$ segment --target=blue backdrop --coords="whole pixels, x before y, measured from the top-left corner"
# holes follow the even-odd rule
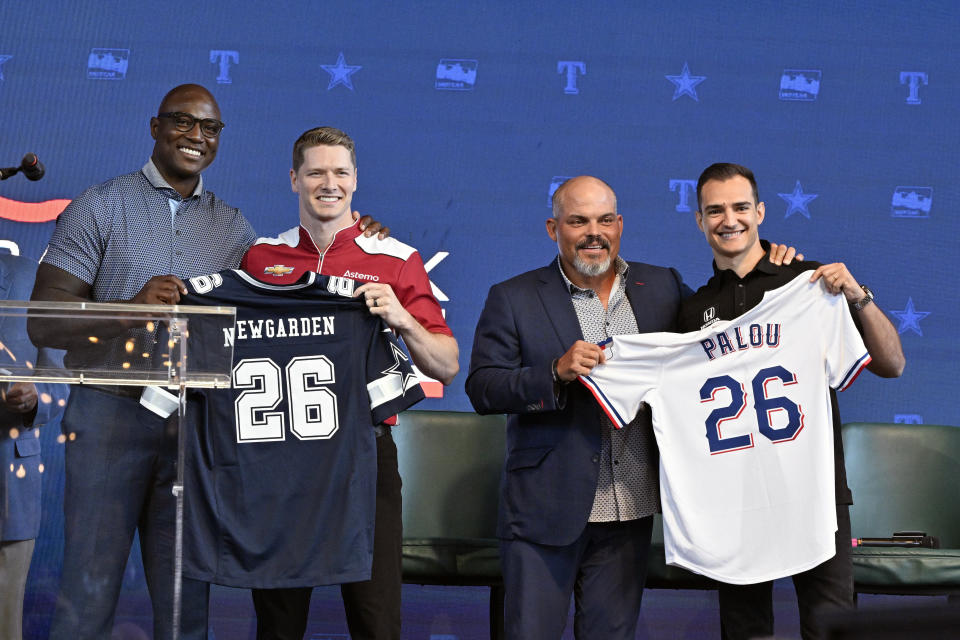
[[[140,167],[152,151],[148,121],[166,90],[182,82],[199,82],[216,93],[226,124],[217,161],[205,175],[207,187],[243,211],[261,235],[273,235],[296,224],[297,204],[287,179],[291,143],[304,129],[321,124],[338,125],[358,141],[359,181],[355,207],[390,225],[395,236],[419,249],[441,294],[449,323],[460,341],[463,369],[468,363],[473,329],[489,284],[546,262],[556,253],[543,228],[550,193],[559,178],[590,172],[614,186],[625,219],[624,256],[677,267],[694,288],[710,274],[710,252],[694,224],[694,179],[712,161],[735,161],[754,168],[768,213],[761,235],[800,247],[810,259],[847,262],[857,279],[869,284],[900,330],[909,365],[896,383],[866,377],[842,399],[844,420],[920,420],[953,424],[950,380],[959,347],[949,326],[960,313],[955,289],[936,267],[953,259],[959,222],[944,203],[956,201],[957,129],[953,121],[960,85],[952,47],[960,22],[955,2],[767,3],[713,2],[637,3],[377,2],[177,3],[4,3],[0,10],[1,163],[14,166],[25,151],[36,151],[48,168],[44,180],[30,184],[19,176],[0,184],[0,197],[21,202],[69,199],[91,184]],[[0,237],[39,258],[53,225],[3,220]],[[468,409],[461,376],[430,408]]]
[[[948,204],[957,201],[958,130],[954,120],[960,85],[955,55],[960,12],[954,0],[919,3],[893,1],[754,3],[715,0],[707,2],[217,2],[213,3],[7,2],[0,5],[0,165],[15,165],[26,151],[37,152],[48,174],[35,184],[17,176],[0,184],[0,245],[38,259],[55,223],[17,221],[27,215],[47,220],[63,203],[34,208],[20,205],[72,198],[89,185],[141,167],[153,149],[148,124],[166,90],[185,81],[201,83],[215,92],[225,123],[218,159],[204,176],[208,188],[243,211],[261,235],[273,235],[297,223],[297,202],[287,180],[292,142],[306,128],[325,124],[344,128],[357,142],[359,177],[355,206],[391,226],[394,236],[419,248],[461,349],[461,367],[467,369],[473,330],[489,285],[549,261],[557,252],[544,231],[550,193],[565,176],[594,173],[615,187],[626,223],[621,253],[631,259],[677,267],[694,289],[710,275],[710,251],[694,223],[696,177],[712,161],[735,161],[754,168],[768,213],[761,235],[798,246],[811,260],[846,262],[858,280],[870,285],[900,331],[908,361],[905,376],[893,382],[866,375],[840,400],[844,420],[959,422],[949,399],[960,346],[950,326],[960,314],[957,292],[940,267],[956,258],[959,223]],[[421,408],[469,410],[461,373],[442,398],[427,400]],[[48,473],[53,494],[62,478]]]

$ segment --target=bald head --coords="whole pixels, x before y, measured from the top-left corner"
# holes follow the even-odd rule
[[[605,181],[589,176],[580,176],[564,182],[554,194],[552,201],[553,207],[553,217],[546,220],[546,229],[551,239],[557,243],[562,267],[567,277],[578,286],[591,289],[596,285],[608,285],[616,274],[614,263],[618,254],[623,225],[622,218],[616,212],[616,197],[611,187]]]
[[[552,199],[553,219],[559,219],[566,204],[575,205],[587,201],[594,202],[609,201],[611,211],[616,214],[616,197],[612,188],[604,181],[596,177],[583,175],[572,178],[562,183],[554,193]]]
[[[182,84],[172,89],[164,96],[158,109],[158,113],[163,113],[173,111],[173,105],[185,102],[203,101],[212,104],[217,113],[217,118],[219,118],[219,107],[212,93],[203,86],[196,84]]]

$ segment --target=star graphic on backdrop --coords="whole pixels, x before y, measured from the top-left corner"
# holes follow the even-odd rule
[[[695,87],[707,78],[704,76],[691,76],[687,62],[685,62],[682,69],[681,75],[665,75],[665,78],[675,85],[675,89],[672,100],[675,101],[683,95],[687,95],[697,102],[699,102]]]
[[[778,193],[778,196],[785,200],[789,205],[786,213],[784,217],[787,218],[795,213],[799,213],[808,219],[811,217],[806,204],[818,197],[818,194],[804,194],[800,183],[797,179],[794,191],[791,193]]]
[[[329,90],[341,84],[345,86],[352,91],[354,90],[353,84],[350,76],[363,68],[358,65],[347,65],[345,61],[344,54],[340,51],[336,64],[332,65],[320,65],[322,69],[330,74],[330,81],[327,88]]]
[[[0,54],[0,80],[3,80],[4,78],[2,70],[2,66],[5,62],[13,57],[12,55]]]
[[[404,394],[412,386],[411,379],[414,384],[418,384],[419,380],[415,374],[411,372],[405,372],[401,366],[401,362],[409,362],[406,354],[395,344],[391,343],[391,348],[394,359],[393,365],[382,371],[382,375],[396,375],[401,377],[401,393]]]
[[[923,333],[919,325],[919,321],[928,316],[930,312],[917,311],[911,297],[909,297],[905,308],[901,311],[891,311],[891,313],[900,319],[900,324],[898,328],[898,334],[901,334],[908,330],[913,331],[923,337]]]

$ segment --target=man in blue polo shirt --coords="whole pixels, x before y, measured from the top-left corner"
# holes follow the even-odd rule
[[[205,189],[201,174],[215,159],[221,130],[220,111],[211,93],[199,85],[181,85],[167,93],[149,127],[155,143],[152,155],[143,168],[89,188],[69,204],[60,217],[38,272],[32,300],[122,302],[157,304],[175,303],[183,286],[181,279],[235,267],[257,235],[242,214]],[[145,574],[152,600],[155,638],[170,638],[172,630],[174,499],[171,489],[175,476],[177,429],[139,405],[141,387],[83,385],[74,388],[64,415],[66,478],[64,501],[65,556],[51,639],[110,637],[122,578],[135,530],[139,531]],[[67,367],[121,367],[131,354],[151,353],[152,331],[99,320],[87,326],[30,324],[31,337],[39,344],[67,349],[65,360]],[[182,638],[206,637],[207,584],[184,580]]]

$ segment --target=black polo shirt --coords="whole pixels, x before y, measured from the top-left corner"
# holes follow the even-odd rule
[[[795,261],[788,265],[773,265],[766,254],[753,270],[741,278],[732,270],[719,270],[714,262],[714,274],[706,284],[681,302],[678,318],[678,328],[680,332],[696,331],[717,320],[732,320],[758,305],[766,291],[773,290],[790,282],[800,273],[818,268],[822,263],[807,261]],[[831,389],[830,394],[833,418],[836,484],[835,484],[837,504],[852,504],[852,495],[847,485],[842,441],[840,428],[841,424],[835,390]],[[763,248],[769,252],[769,243],[762,241]]]

